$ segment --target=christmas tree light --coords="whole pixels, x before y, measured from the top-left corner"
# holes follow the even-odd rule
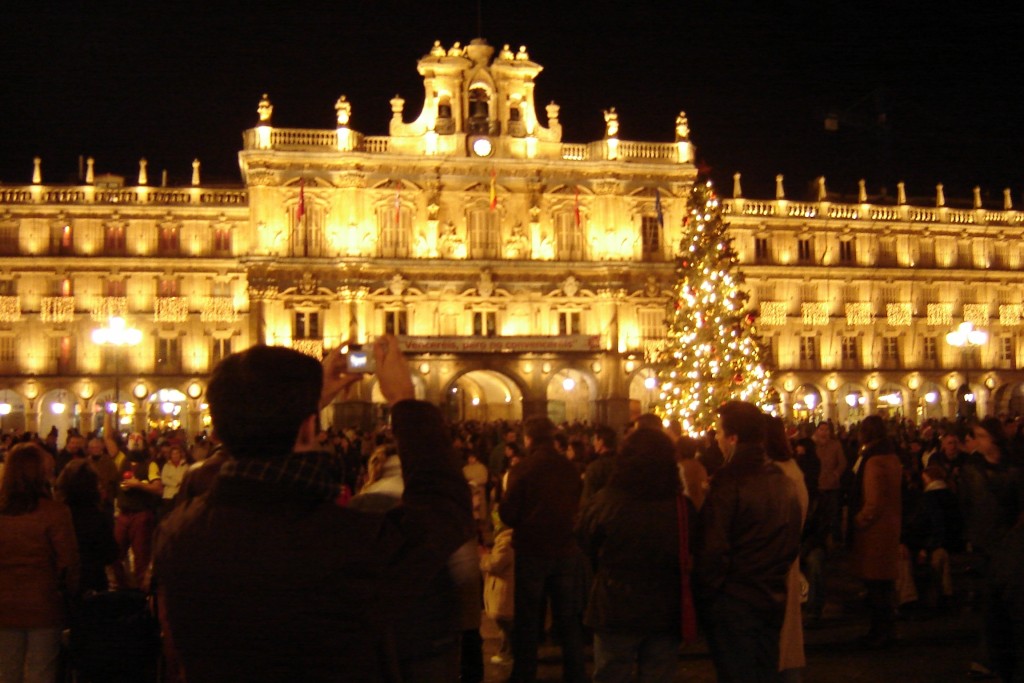
[[[764,363],[765,353],[756,329],[756,317],[747,305],[749,296],[743,287],[744,281],[736,254],[728,237],[719,202],[709,182],[697,181],[693,187],[676,269],[678,278],[667,308],[668,338],[658,360],[660,395],[656,410],[662,417],[679,420],[685,432],[698,434],[715,425],[718,406],[729,400],[745,400],[766,408],[769,404],[769,372]]]

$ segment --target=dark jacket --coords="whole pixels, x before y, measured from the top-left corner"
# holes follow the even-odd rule
[[[581,505],[585,507],[589,505],[596,493],[605,487],[615,468],[615,464],[617,459],[615,451],[607,451],[598,455],[596,459],[587,465],[583,475],[583,487],[581,497]]]
[[[155,571],[173,641],[191,683],[211,681],[388,681],[397,669],[390,623],[410,595],[427,590],[433,579],[446,569],[447,558],[473,534],[469,492],[436,407],[415,400],[396,403],[391,414],[405,481],[404,504],[382,515],[340,508],[331,501],[272,483],[220,476],[210,493],[176,509],[160,529],[156,545]]]
[[[561,557],[578,551],[573,531],[581,493],[581,483],[575,468],[568,459],[561,455],[550,444],[536,445],[531,447],[522,463],[510,470],[508,487],[505,500],[500,504],[499,514],[503,523],[514,529],[513,546],[517,555],[536,557]]]
[[[980,454],[974,453],[969,456],[960,471],[959,498],[964,518],[966,539],[976,550],[991,554],[996,551],[1006,533],[1017,521],[1020,514],[1022,483],[1018,468],[1007,466],[1004,461],[997,464],[990,463]]]
[[[594,630],[634,634],[678,634],[680,630],[680,576],[677,496],[648,496],[639,491],[629,491],[614,485],[614,481],[597,493],[590,506],[583,510],[578,533],[584,551],[590,559],[595,572],[584,622]],[[696,513],[686,498],[688,507],[688,520],[695,522]]]
[[[761,444],[737,444],[734,454],[711,479],[709,492],[700,513],[700,525],[695,555],[694,577],[697,584],[696,598],[709,601],[718,593],[728,594],[759,610],[781,612],[785,607],[787,573],[798,553],[801,533],[801,512],[795,485],[782,471],[768,460]]]

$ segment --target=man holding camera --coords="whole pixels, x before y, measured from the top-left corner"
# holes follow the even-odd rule
[[[208,494],[176,509],[159,532],[155,565],[163,621],[189,681],[378,681],[391,679],[397,671],[392,623],[400,611],[399,598],[425,590],[446,567],[447,558],[473,534],[469,494],[437,407],[415,400],[410,372],[394,337],[383,337],[373,347],[379,388],[392,407],[392,419],[405,481],[403,504],[384,514],[363,513],[335,505],[340,486],[316,440],[318,412],[362,376],[347,372],[342,354],[336,349],[320,364],[305,355],[283,347],[256,346],[228,357],[216,367],[207,392],[214,432],[231,456]]]

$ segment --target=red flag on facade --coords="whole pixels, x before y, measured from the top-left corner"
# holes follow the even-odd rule
[[[574,209],[574,214],[575,224],[578,229],[581,224],[581,217],[579,201],[579,186],[575,186]]]
[[[496,183],[496,170],[492,167],[490,174],[490,179],[489,196],[490,202],[489,207],[491,211],[495,210],[497,206]]]
[[[306,208],[305,207],[304,186],[305,182],[303,177],[300,181],[300,186],[299,199],[296,214],[296,224],[301,223],[305,213]]]

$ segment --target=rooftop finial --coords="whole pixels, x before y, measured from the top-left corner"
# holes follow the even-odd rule
[[[1012,194],[1010,188],[1005,188],[1003,191],[1003,208],[1008,211],[1013,209]]]
[[[820,202],[827,201],[827,196],[826,181],[825,176],[819,176],[817,180],[818,189],[817,190],[817,200]]]
[[[87,168],[86,172],[85,179],[86,184],[94,184],[95,180],[95,172],[94,170],[95,162],[93,157],[89,157],[87,160]]]
[[[901,181],[897,183],[897,205],[904,205],[907,203],[906,196],[905,183]]]
[[[335,107],[337,114],[337,123],[338,127],[346,127],[348,126],[351,113],[351,103],[347,101],[346,97],[343,93],[335,103]]]
[[[777,174],[775,179],[776,181],[776,189],[775,196],[776,200],[785,200],[784,186],[783,182],[785,177],[781,174]]]
[[[677,142],[688,140],[690,132],[687,116],[685,111],[680,111],[675,122],[675,134]]]
[[[40,185],[42,181],[41,166],[41,157],[36,156],[33,160],[32,184]]]
[[[858,202],[863,204],[867,202],[866,182],[865,179],[860,179],[858,182]]]
[[[733,198],[742,198],[741,173],[735,172],[733,178],[734,182],[733,189]]]
[[[618,119],[618,114],[613,106],[609,109],[604,111],[604,119],[606,123],[606,138],[616,138],[618,133],[619,126]]]
[[[194,186],[200,186],[200,163],[199,159],[194,159],[192,163],[192,173],[191,184]]]
[[[982,205],[981,190],[979,186],[975,186],[973,189],[973,208],[977,209],[981,209]]]
[[[944,187],[942,183],[936,184],[936,207],[944,207],[945,205]]]
[[[259,117],[259,123],[262,125],[270,125],[273,111],[273,106],[270,101],[267,93],[264,93],[258,105],[257,110]]]
[[[141,158],[139,162],[139,166],[138,183],[139,186],[144,186],[148,184],[148,179],[147,168],[148,162],[145,158]]]

